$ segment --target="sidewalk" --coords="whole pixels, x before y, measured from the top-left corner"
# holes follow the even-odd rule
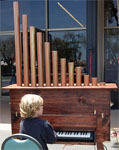
[[[4,139],[10,135],[11,135],[11,122],[10,115],[9,98],[7,97],[3,99],[0,102],[0,147]],[[57,144],[49,145],[51,144],[48,145],[49,149],[50,150],[95,150],[97,149],[96,146],[92,145],[71,145]],[[119,139],[119,122],[118,118],[119,114],[119,110],[111,110],[111,129],[115,129],[117,131],[118,135],[118,141]],[[102,143],[107,147],[107,150],[119,150],[117,143],[117,140],[112,133],[112,130],[111,132],[111,140],[110,142],[106,142]]]

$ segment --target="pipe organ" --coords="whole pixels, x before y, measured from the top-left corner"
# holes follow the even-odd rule
[[[19,13],[19,2],[14,2],[14,19],[15,41],[16,70],[17,83],[3,88],[4,89],[9,89],[10,91],[11,118],[12,124],[12,133],[16,133],[19,132],[19,123],[21,119],[19,112],[19,103],[22,96],[30,93],[37,94],[43,97],[44,101],[44,112],[41,118],[48,120],[52,125],[57,132],[58,135],[61,135],[57,143],[84,144],[97,144],[97,150],[104,150],[102,142],[110,140],[110,91],[117,88],[116,83],[107,83],[103,82],[99,83],[97,77],[92,77],[90,82],[90,79],[89,75],[84,75],[84,83],[82,80],[82,70],[81,66],[74,68],[74,62],[68,62],[68,73],[69,83],[66,82],[67,73],[66,66],[66,58],[60,58],[60,69],[58,69],[58,51],[54,51],[50,52],[50,42],[42,42],[42,32],[35,32],[35,27],[31,26],[30,29],[30,50],[28,50],[28,15],[22,15],[23,39],[23,64],[24,80],[22,80],[22,63],[20,34]],[[93,134],[91,140],[87,140],[87,137],[81,140],[73,136],[77,134],[84,133],[85,131],[88,136],[89,133]],[[66,132],[70,134],[70,138],[65,137],[62,136],[61,132]],[[37,82],[36,75],[36,63],[38,67],[38,80]],[[45,62],[45,78],[43,75],[43,62]],[[59,83],[58,74],[58,70],[60,70],[60,76],[61,80]],[[76,70],[76,80],[74,80],[74,70]],[[43,59],[43,44],[44,46],[44,53],[45,55]],[[53,77],[51,81],[51,69]],[[52,58],[52,65],[50,64],[51,60]],[[35,56],[37,51],[37,57]]]

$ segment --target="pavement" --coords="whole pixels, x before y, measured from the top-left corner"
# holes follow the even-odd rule
[[[3,99],[3,96],[0,101],[0,148],[1,146],[1,145],[4,140],[4,139],[12,134],[11,131],[11,122],[9,99],[9,97],[5,97],[5,95]],[[119,150],[119,120],[118,118],[119,114],[119,110],[111,110],[111,127],[110,136],[111,140],[109,141],[107,141],[103,143],[105,147],[104,150]],[[96,145],[72,145],[56,144],[50,144],[48,145],[49,149],[50,150],[97,150]],[[117,134],[117,136],[115,136],[114,132],[118,133]]]

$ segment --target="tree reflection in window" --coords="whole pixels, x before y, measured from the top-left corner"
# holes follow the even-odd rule
[[[0,39],[0,44],[1,58],[1,69],[2,75],[8,76],[11,75],[13,68],[15,68],[14,64],[15,62],[14,47],[14,38],[12,37],[8,37],[6,38]]]
[[[104,4],[105,12],[105,19],[104,19],[105,21],[105,25],[108,26],[119,26],[119,17],[118,19],[119,15],[118,17],[119,11],[118,13],[119,9],[118,11],[119,8],[117,6],[119,5],[118,2],[119,4],[118,0],[109,0],[111,1],[107,0],[109,1],[105,0]]]
[[[84,34],[79,33],[75,34],[73,32],[69,32],[64,34],[63,38],[57,37],[52,40],[52,49],[54,50],[58,50],[59,63],[60,65],[60,58],[66,58],[66,61],[69,62],[73,61],[75,65],[75,67],[78,66],[82,66],[84,69],[85,71],[86,63],[86,59],[81,61],[82,53],[81,49],[83,48],[81,47],[86,47],[86,38]]]
[[[105,33],[105,78],[106,82],[116,82],[117,84],[119,83],[118,78],[119,62],[119,53],[118,55],[119,47],[119,41],[118,43],[119,38],[118,37],[119,33],[118,29],[114,29],[116,30],[106,30]]]

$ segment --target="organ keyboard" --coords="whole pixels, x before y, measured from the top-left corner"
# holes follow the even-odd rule
[[[84,131],[59,131],[55,132],[57,133],[57,140],[60,141],[60,140],[65,141],[94,141],[94,132],[92,132],[86,131],[88,132]]]

